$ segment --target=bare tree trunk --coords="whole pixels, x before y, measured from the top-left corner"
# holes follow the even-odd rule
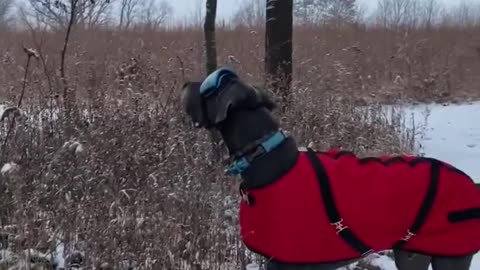
[[[125,0],[123,0],[121,4],[120,13],[119,24],[119,28],[122,29],[124,25],[125,16],[126,10],[126,4],[127,4]]]
[[[217,4],[217,0],[206,0],[206,12],[204,26],[204,33],[206,56],[206,70],[207,76],[213,72],[217,69],[217,60],[215,30],[216,16]],[[214,129],[211,129],[210,135],[212,146],[212,151],[214,155],[214,160],[218,161],[222,158],[220,145],[221,138],[220,134]]]
[[[72,29],[74,25],[76,18],[76,14],[79,0],[71,0],[71,6],[70,15],[68,24],[61,53],[60,68],[60,72],[61,80],[63,84],[63,99],[65,114],[66,134],[67,138],[72,136],[75,123],[77,119],[74,117],[75,113],[75,109],[76,95],[75,91],[68,85],[68,81],[66,75],[66,55],[70,37]]]
[[[271,88],[282,97],[284,112],[290,103],[290,97],[292,78],[292,46],[293,24],[293,0],[284,0],[280,1],[274,0],[267,0],[266,5],[266,14],[265,67],[267,86]]]
[[[216,51],[215,30],[216,15],[217,5],[217,0],[206,0],[206,13],[204,25],[205,51],[206,49],[206,69],[207,75],[211,73],[217,69],[217,55]]]

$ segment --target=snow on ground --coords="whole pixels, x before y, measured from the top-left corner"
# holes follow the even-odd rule
[[[8,162],[10,163],[5,163],[2,167],[0,171],[1,174],[4,175],[5,175],[11,172],[16,170],[18,167],[18,165],[17,164],[13,162]]]
[[[377,266],[380,267],[385,270],[391,270],[396,269],[394,261],[389,257],[385,255],[371,254],[368,259],[373,266]]]
[[[55,247],[55,251],[53,253],[54,263],[57,267],[57,269],[65,269],[64,247],[64,244],[59,241],[58,240]]]
[[[480,125],[477,118],[480,114],[480,102],[476,103],[444,106],[440,104],[418,105],[405,108],[407,113],[414,113],[415,123],[426,124],[426,132],[424,138],[418,138],[423,147],[422,151],[427,156],[431,156],[450,163],[468,174],[478,183],[480,183]],[[426,108],[429,110],[429,115],[426,123],[423,114]]]

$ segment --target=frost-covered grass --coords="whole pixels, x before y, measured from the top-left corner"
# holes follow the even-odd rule
[[[135,264],[137,269],[210,269],[231,266],[245,269],[248,263],[261,263],[260,259],[245,249],[238,237],[238,182],[225,176],[220,162],[214,162],[207,133],[191,129],[190,123],[178,111],[180,93],[175,93],[171,105],[151,112],[147,115],[141,113],[141,108],[153,105],[151,99],[145,97],[142,101],[107,104],[101,109],[93,111],[94,116],[82,113],[74,136],[65,138],[61,112],[52,122],[30,117],[19,117],[2,156],[2,165],[8,173],[2,174],[0,188],[7,191],[0,194],[1,218],[5,224],[16,225],[8,232],[16,236],[10,248],[14,254],[31,247],[48,255],[55,251],[64,251],[64,257],[53,256],[58,265],[68,265],[68,256],[79,252],[84,254],[83,266],[87,269],[108,265],[121,268],[128,264]],[[410,151],[397,131],[382,114],[380,106],[366,114],[357,111],[354,101],[339,97],[323,96],[313,89],[299,89],[303,94],[295,97],[291,110],[284,115],[283,127],[291,132],[303,145],[312,144],[317,148],[342,147],[364,154],[372,151],[393,152],[406,152]],[[0,141],[5,140],[7,123],[0,134]],[[14,162],[19,169],[10,170]],[[36,113],[33,105],[28,113]]]
[[[66,139],[61,111],[52,119],[27,116],[45,110],[31,105],[25,117],[20,117],[4,151],[0,187],[9,191],[0,195],[2,218],[6,224],[15,225],[15,229],[8,231],[16,236],[9,250],[14,262],[21,263],[24,250],[34,249],[59,266],[66,266],[72,254],[84,254],[83,268],[113,266],[123,270],[128,265],[135,265],[136,269],[166,268],[183,270],[221,268],[252,268],[261,264],[261,259],[246,250],[238,238],[238,205],[237,182],[224,176],[220,162],[212,162],[212,154],[207,134],[191,129],[187,119],[178,113],[180,93],[173,95],[171,106],[159,107],[147,97],[140,100],[108,103],[100,110],[81,109],[80,119],[75,136]],[[298,88],[290,111],[280,116],[284,127],[292,133],[302,145],[312,145],[319,149],[340,147],[354,151],[361,155],[385,153],[416,153],[415,142],[424,144],[423,138],[436,135],[422,133],[424,115],[419,113],[412,128],[408,110],[391,110],[379,105],[370,106],[369,110],[359,110],[356,101],[342,95],[324,95],[313,88]],[[384,265],[385,269],[393,264],[388,256],[377,255],[367,258],[362,264]],[[0,141],[4,140],[10,117],[0,131]],[[435,110],[430,110],[426,131],[431,129],[430,117],[435,118]],[[142,113],[143,107],[147,108],[148,114]]]
[[[208,134],[191,129],[188,121],[181,112],[179,89],[185,80],[200,78],[204,71],[202,34],[198,29],[152,32],[119,32],[107,30],[84,30],[75,28],[66,59],[67,80],[76,95],[73,121],[67,121],[62,101],[64,90],[59,73],[59,50],[64,38],[63,32],[45,32],[37,28],[34,41],[30,32],[1,32],[0,47],[0,98],[10,105],[18,103],[24,72],[27,76],[24,99],[14,126],[10,115],[0,125],[0,234],[8,234],[10,244],[7,250],[10,265],[26,263],[25,250],[35,249],[59,267],[72,265],[72,257],[82,256],[84,269],[127,269],[129,264],[136,269],[245,269],[262,261],[244,248],[238,237],[238,182],[224,176],[221,160],[214,160]],[[399,97],[416,100],[453,98],[478,85],[477,77],[464,81],[478,66],[478,61],[464,61],[470,54],[476,28],[456,32],[449,29],[406,34],[384,29],[365,29],[349,26],[342,29],[296,29],[293,105],[285,115],[279,115],[283,127],[291,132],[301,144],[321,149],[339,147],[354,151],[360,155],[389,153],[416,153],[414,135],[423,133],[417,127],[410,129],[402,112],[385,115],[383,106],[375,105],[367,112],[358,109],[358,105],[370,105],[377,101],[392,101]],[[263,30],[239,28],[234,31],[218,27],[218,63],[232,65],[247,81],[258,84],[263,78]],[[25,53],[18,45],[18,38],[28,47],[34,47],[42,57],[33,60],[29,70],[25,71]],[[380,36],[383,42],[371,42]]]

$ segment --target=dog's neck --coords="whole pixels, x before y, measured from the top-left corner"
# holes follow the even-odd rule
[[[278,130],[280,125],[272,118],[267,110],[263,108],[260,108],[256,110],[239,110],[231,112],[227,120],[221,123],[218,127],[225,144],[228,149],[231,156],[238,156],[241,152],[250,147],[252,143],[261,139]]]
[[[222,123],[217,127],[220,132],[231,157],[238,160],[248,151],[253,151],[273,135],[280,130],[279,125],[271,115],[267,109],[262,107],[255,110],[235,110],[230,113],[228,119]],[[245,185],[251,188],[261,187],[272,183],[288,171],[296,162],[298,153],[295,141],[290,137],[281,141],[281,143],[269,152],[264,154],[260,157],[253,160],[241,175]]]

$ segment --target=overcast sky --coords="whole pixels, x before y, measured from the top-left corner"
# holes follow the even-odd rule
[[[170,23],[183,22],[193,19],[191,14],[198,14],[198,10],[201,8],[202,12],[200,13],[202,17],[204,16],[205,2],[207,0],[155,0],[158,1],[167,1],[174,9],[174,13],[173,18],[170,19]],[[227,19],[238,10],[239,6],[243,3],[251,1],[258,1],[256,0],[217,0],[217,20]],[[380,0],[357,0],[357,4],[360,4],[364,8],[367,13],[375,9],[376,3]],[[447,6],[455,6],[462,2],[469,3],[480,3],[480,0],[436,0]],[[15,0],[20,4],[26,3],[26,0]]]
[[[176,19],[183,20],[194,12],[196,8],[200,6],[204,6],[205,0],[166,0],[175,8],[175,15]],[[227,18],[233,14],[234,14],[238,7],[242,2],[250,1],[252,0],[217,0],[218,4],[217,8],[218,18]],[[361,5],[363,5],[367,8],[371,10],[375,7],[378,0],[356,0]],[[474,3],[472,2],[480,3],[480,0],[440,0],[438,1],[450,5],[457,5],[463,1],[467,1],[469,3]]]

